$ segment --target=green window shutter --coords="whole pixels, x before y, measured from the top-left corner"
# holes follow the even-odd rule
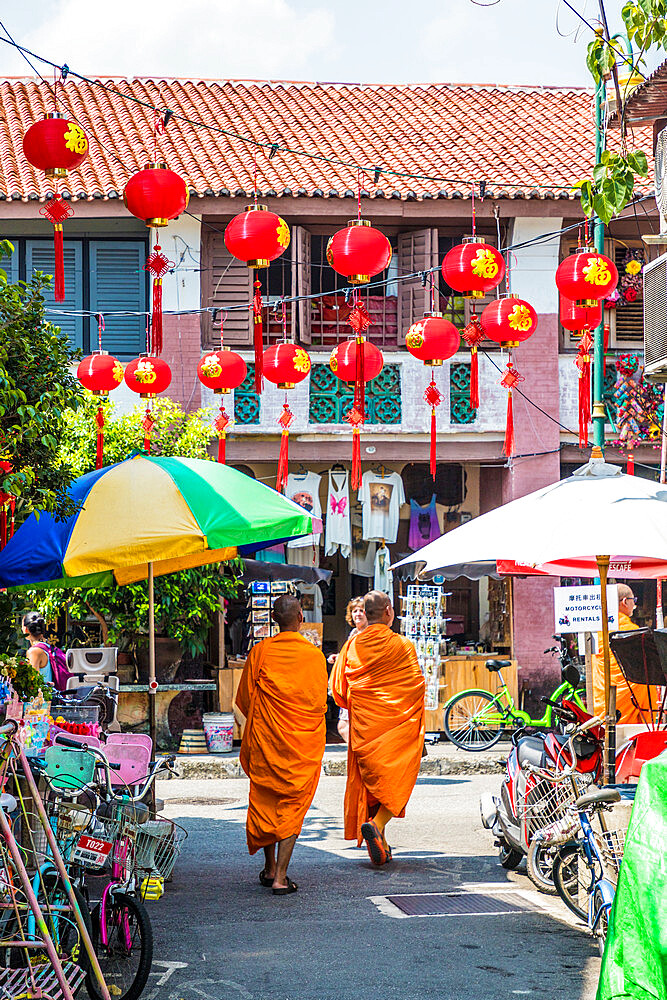
[[[4,270],[7,276],[8,283],[12,284],[19,280],[19,254],[17,241],[11,240],[10,241],[14,247],[14,251],[10,257],[4,257],[0,258],[0,269]]]
[[[145,313],[147,279],[144,267],[146,256],[146,246],[144,241],[91,241],[89,245],[90,263],[90,310],[95,313],[122,311]],[[133,358],[144,351],[146,342],[146,316],[114,316],[105,317],[105,329],[102,336],[103,349],[120,358]],[[90,349],[97,349],[97,317],[90,317]]]
[[[50,287],[44,290],[47,320],[60,327],[63,333],[68,336],[71,346],[76,349],[83,349],[83,333],[84,321],[81,316],[58,315],[59,311],[83,310],[82,244],[78,241],[64,241],[64,269],[66,298],[64,302],[54,302],[53,279]],[[26,240],[26,280],[30,280],[35,271],[39,271],[52,276],[54,272],[54,251],[52,241],[40,240]]]

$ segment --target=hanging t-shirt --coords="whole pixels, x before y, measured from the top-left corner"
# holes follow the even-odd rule
[[[319,546],[310,544],[307,546],[287,549],[287,562],[289,565],[305,567],[319,567],[319,562],[320,550]]]
[[[433,494],[428,505],[422,506],[412,499],[410,501],[409,547],[414,551],[435,540],[441,535],[436,506],[436,495]]]
[[[396,542],[399,522],[400,508],[405,501],[405,497],[402,479],[396,472],[382,476],[370,471],[363,474],[359,499],[362,504],[363,520],[363,537],[367,540],[383,540],[392,544]]]
[[[391,560],[389,549],[385,546],[378,547],[375,559],[374,576],[374,589],[381,591],[389,595],[393,599],[393,574],[390,568]]]
[[[317,518],[321,518],[322,514],[319,493],[321,478],[319,474],[312,472],[304,474],[288,474],[285,490],[285,495],[290,499],[296,502],[308,512]],[[301,537],[288,542],[287,562],[292,561],[290,553],[293,549],[319,545],[321,534],[317,533]]]
[[[351,519],[351,551],[349,559],[349,572],[353,575],[370,579],[374,573],[376,544],[364,539],[363,535],[362,518],[355,514]]]
[[[333,555],[339,546],[342,555],[345,559],[350,555],[351,547],[350,505],[349,492],[349,479],[347,471],[330,471],[328,475],[328,493],[326,509],[325,544],[325,552],[327,556]]]
[[[322,612],[323,602],[322,591],[318,584],[310,584],[300,583],[297,588],[299,595],[304,618],[304,621],[310,623],[317,623],[322,622]]]

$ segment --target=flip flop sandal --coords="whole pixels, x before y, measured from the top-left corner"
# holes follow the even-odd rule
[[[361,834],[366,843],[368,853],[372,862],[377,866],[381,866],[387,862],[387,853],[380,833],[375,823],[371,821],[364,823],[361,827]]]
[[[391,847],[387,844],[385,845],[386,857],[386,863],[392,862],[393,858],[392,851]]]
[[[259,874],[259,880],[262,886],[271,888],[273,885],[274,878],[266,875],[265,868]]]
[[[298,891],[298,885],[288,878],[286,887],[273,888],[273,895],[284,895],[291,894]]]

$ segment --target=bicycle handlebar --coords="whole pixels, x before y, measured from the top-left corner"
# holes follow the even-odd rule
[[[142,785],[137,795],[129,795],[122,792],[122,798],[125,803],[136,803],[141,800],[152,785],[161,771],[171,770],[176,755],[171,755],[166,757],[156,758],[155,765]],[[120,794],[111,787],[110,772],[114,768],[100,748],[92,747],[85,748],[94,755],[105,774],[106,794],[112,799],[118,799]]]
[[[572,764],[557,772],[552,772],[534,765],[528,764],[524,765],[524,769],[545,779],[555,784],[573,776],[576,770],[577,757],[574,745],[574,740],[584,732],[593,727],[603,725],[604,720],[594,715],[591,719],[585,721],[575,728],[569,736],[567,744],[572,760]]]

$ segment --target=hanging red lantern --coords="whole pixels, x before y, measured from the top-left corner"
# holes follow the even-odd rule
[[[353,426],[353,454],[351,481],[353,489],[361,488],[360,429],[365,420],[365,384],[379,375],[383,367],[384,361],[381,351],[363,338],[363,332],[370,324],[370,319],[362,303],[356,303],[349,317],[349,322],[357,333],[356,339],[343,342],[334,348],[330,356],[330,368],[341,381],[354,382],[354,396],[352,409],[345,418]]]
[[[245,362],[239,354],[227,349],[207,353],[200,360],[197,370],[198,377],[202,384],[213,390],[217,394],[226,394],[238,387],[245,380],[247,373],[247,367]]]
[[[338,345],[332,350],[329,363],[331,369],[341,381],[355,382],[357,377],[357,340],[348,340]],[[363,382],[367,382],[378,376],[382,370],[384,362],[382,352],[373,344],[364,339],[363,344]]]
[[[289,246],[291,238],[290,230],[286,222],[275,213],[269,211],[266,205],[249,206],[244,212],[234,217],[225,228],[224,241],[230,254],[253,269],[267,268],[271,262],[281,256]]]
[[[81,361],[77,369],[77,377],[83,386],[100,399],[95,419],[97,428],[96,445],[96,468],[101,468],[103,464],[104,432],[105,420],[102,399],[119,386],[123,382],[124,376],[123,365],[106,351],[98,350]]]
[[[146,223],[147,227],[156,229],[164,227],[172,220],[184,212],[188,205],[189,195],[186,183],[180,175],[166,167],[164,163],[152,162],[129,178],[122,197],[129,212]],[[175,266],[162,251],[156,235],[156,241],[146,260],[145,269],[153,279],[150,341],[153,354],[161,354],[163,338],[162,313],[162,279]]]
[[[599,301],[610,295],[618,283],[618,272],[614,263],[606,256],[589,247],[580,247],[559,265],[555,278],[557,286],[562,295],[571,300],[579,307],[595,308]]]
[[[380,273],[388,267],[392,257],[392,250],[390,242],[384,234],[371,226],[370,221],[362,219],[349,220],[346,228],[337,232],[329,239],[326,252],[328,263],[338,273],[344,276],[351,285],[359,285],[368,283],[372,277]]]
[[[432,368],[440,366],[457,352],[460,346],[460,334],[454,324],[447,320],[438,312],[426,313],[422,320],[411,325],[406,335],[406,348],[415,357]],[[443,400],[442,393],[438,390],[432,370],[431,380],[424,394],[425,401],[431,408],[430,441],[430,469],[434,481],[436,473],[436,446],[437,440],[436,409]]]
[[[85,132],[77,123],[62,118],[56,112],[30,126],[23,139],[23,153],[31,165],[44,173],[46,177],[55,181],[56,189],[53,197],[48,200],[39,212],[52,223],[54,230],[54,298],[56,302],[65,302],[63,229],[63,223],[74,214],[71,206],[64,201],[58,191],[58,180],[67,176],[67,171],[78,167],[88,154],[88,142]]]
[[[172,373],[168,364],[160,358],[143,355],[129,362],[125,369],[124,378],[126,383],[131,390],[139,394],[141,398],[152,398],[166,390],[171,383]]]
[[[588,446],[588,429],[591,418],[591,350],[593,343],[590,331],[587,326],[583,331],[579,344],[578,351],[575,362],[578,372],[578,409],[579,431],[579,447],[584,448]]]
[[[470,320],[463,329],[462,335],[463,339],[471,351],[471,358],[469,392],[470,409],[477,410],[480,404],[479,397],[478,354],[478,346],[485,337],[484,331],[479,318],[473,314]]]
[[[442,275],[447,284],[466,298],[480,298],[499,285],[505,274],[505,262],[503,256],[496,248],[486,244],[483,237],[466,237],[461,244],[455,246],[446,255],[442,264]]]
[[[311,363],[308,353],[302,348],[290,342],[278,344],[266,350],[263,356],[263,369],[265,377],[282,389],[290,389],[307,377],[311,369]]]
[[[291,236],[287,223],[275,213],[269,211],[266,205],[255,205],[247,206],[245,211],[232,219],[225,229],[224,240],[229,253],[252,269],[268,268],[271,261],[277,259],[289,247]],[[261,284],[258,279],[254,282],[253,307],[253,337],[255,357],[255,392],[262,393],[262,371],[263,338]]]
[[[580,334],[586,329],[596,329],[602,322],[602,304],[598,301],[594,307],[582,307],[560,294],[560,321],[564,329],[576,334]]]
[[[517,295],[511,294],[505,297],[494,300],[482,312],[480,320],[485,336],[505,348],[512,348],[528,339],[537,330],[538,320],[536,311],[527,301],[520,299]]]

